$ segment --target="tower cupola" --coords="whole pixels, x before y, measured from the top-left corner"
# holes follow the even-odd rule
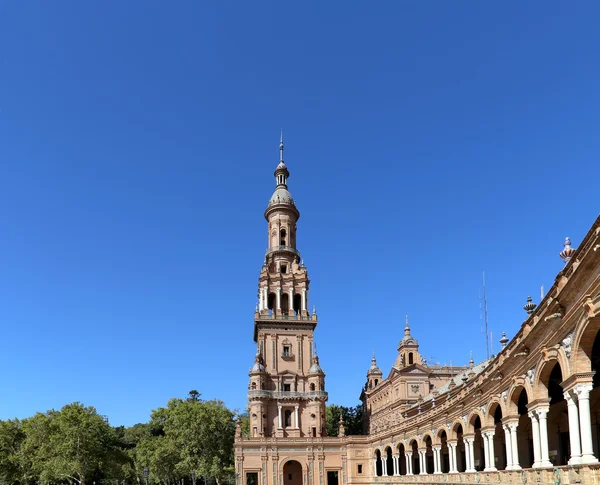
[[[418,352],[418,341],[412,337],[409,325],[408,316],[406,314],[405,322],[404,335],[398,345],[398,357],[395,366],[399,368],[417,363],[421,364],[421,358]]]
[[[375,352],[373,352],[371,363],[371,365],[367,373],[367,388],[372,389],[376,387],[382,380],[382,374],[383,376],[381,369],[377,365],[376,359]]]

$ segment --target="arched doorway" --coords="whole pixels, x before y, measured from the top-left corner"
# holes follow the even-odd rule
[[[376,476],[382,476],[383,474],[383,466],[381,454],[380,450],[377,449],[375,453],[375,470]]]
[[[301,464],[297,461],[293,460],[288,460],[284,465],[283,469],[284,485],[303,485],[302,468]]]

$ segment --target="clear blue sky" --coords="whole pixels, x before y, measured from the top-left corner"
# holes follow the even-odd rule
[[[273,189],[280,127],[284,128],[290,188],[301,211],[297,241],[312,279],[311,298],[321,318],[316,337],[332,403],[356,405],[373,348],[386,375],[394,359],[407,313],[423,354],[443,363],[466,364],[471,349],[477,361],[486,357],[479,298],[482,270],[487,271],[489,320],[496,347],[502,330],[512,337],[526,317],[522,307],[529,294],[538,302],[540,284],[550,287],[563,264],[558,255],[566,235],[577,245],[599,213],[600,89],[598,2],[315,2],[1,1],[0,6],[0,341],[0,418],[23,417],[77,400],[96,407],[116,425],[147,421],[150,411],[193,388],[236,409],[246,406],[247,373],[254,356],[252,333],[257,280],[268,238],[263,212]]]

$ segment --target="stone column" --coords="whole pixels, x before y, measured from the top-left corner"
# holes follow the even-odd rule
[[[547,419],[547,414],[550,406],[536,409],[536,413],[538,417],[540,432],[541,459],[540,467],[551,467],[553,466],[549,459],[549,446],[548,442]]]
[[[570,447],[571,455],[568,464],[572,465],[581,464],[581,450],[579,426],[579,415],[577,405],[577,395],[573,390],[563,392],[567,403],[569,429]]]
[[[448,447],[449,455],[449,473],[458,473],[457,459],[457,455],[458,441],[450,443],[450,442],[447,443]]]
[[[581,450],[582,452],[581,463],[594,463],[598,461],[593,452],[593,447],[591,423],[589,393],[593,388],[592,384],[580,384],[575,387],[575,392],[577,393],[579,405],[580,432],[581,440]]]
[[[302,311],[306,311],[307,306],[306,289],[307,288],[302,288]]]
[[[434,460],[434,474],[441,474],[440,459],[440,453],[441,449],[437,446],[432,448],[433,452]]]
[[[426,449],[425,451],[421,450],[419,450],[420,464],[420,475],[424,475],[427,474],[426,465],[426,455],[425,457]]]
[[[489,448],[489,470],[492,471],[497,471],[497,469],[495,465],[495,442],[494,444],[495,431],[493,430],[488,432]]]
[[[278,429],[282,429],[282,406],[280,405],[278,405]]]
[[[469,438],[464,442],[468,443],[468,454],[467,452],[468,460],[468,464],[469,468],[465,471],[470,472],[475,472],[474,457],[474,438]]]
[[[532,433],[534,453],[534,459],[533,468],[539,467],[541,463],[541,450],[540,439],[539,424],[537,415],[534,411],[529,411],[528,414],[531,420],[532,424]]]
[[[281,311],[281,289],[279,286],[276,290],[276,305],[277,311]]]
[[[502,424],[502,428],[504,429],[505,436],[506,458],[506,470],[513,470],[513,460],[512,447],[511,434],[510,427],[506,424]]]
[[[375,459],[373,460],[374,470],[373,475],[374,477],[378,476],[377,473],[377,459]]]
[[[491,471],[492,471],[490,467],[490,451],[489,436],[487,432],[481,432],[482,440],[483,438],[484,448],[484,472]]]
[[[506,424],[510,429],[511,446],[512,454],[512,464],[513,470],[520,470],[521,468],[519,461],[518,443],[517,436],[518,421],[516,422],[511,422]]]
[[[297,405],[295,405],[294,410],[294,419],[296,428],[300,428],[299,417],[299,412],[298,414],[299,406]]]
[[[289,295],[288,314],[294,315],[293,306],[293,302],[294,292],[293,287],[290,286],[289,291]]]
[[[400,457],[393,456],[394,472],[394,476],[398,476],[400,475],[399,468],[400,470],[399,463]]]
[[[413,458],[412,452],[410,455],[405,452],[406,470],[406,475],[412,475],[412,456]]]

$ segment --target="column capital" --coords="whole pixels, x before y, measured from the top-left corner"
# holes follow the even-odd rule
[[[506,428],[504,429],[508,429],[512,432],[516,432],[517,429],[519,425],[518,421],[510,421],[512,422],[508,422],[505,424]]]
[[[537,399],[533,401],[527,405],[527,410],[530,411],[537,411],[541,409],[543,409],[548,410],[549,408],[550,398],[544,398],[540,399]]]
[[[457,446],[458,442],[458,440],[447,440],[447,445],[450,446]]]
[[[573,389],[576,386],[582,384],[587,384],[592,385],[594,376],[596,371],[574,374],[560,383],[561,387],[566,391]]]
[[[584,399],[588,399],[589,398],[589,394],[592,390],[594,385],[585,383],[586,384],[577,384],[573,389],[575,393],[577,396],[578,400]]]

